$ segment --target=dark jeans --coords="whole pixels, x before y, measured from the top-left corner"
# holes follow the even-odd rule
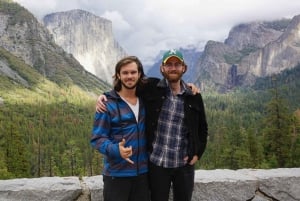
[[[103,191],[104,201],[150,201],[149,196],[148,175],[146,174],[145,174],[133,177],[118,177],[104,176],[103,174],[104,189]]]
[[[151,201],[168,201],[170,189],[172,183],[174,201],[191,201],[194,184],[194,176],[195,172],[194,170],[194,166],[188,165],[183,167],[175,168],[165,168],[157,166],[150,162],[149,167],[149,179],[150,185]]]

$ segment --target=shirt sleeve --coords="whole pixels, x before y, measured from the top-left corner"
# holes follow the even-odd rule
[[[111,118],[108,112],[100,113],[96,112],[94,118],[94,122],[92,132],[91,141],[90,139],[91,146],[100,152],[108,157],[114,158],[118,158],[122,156],[120,156],[119,148],[119,144],[115,142],[112,141],[111,132]]]

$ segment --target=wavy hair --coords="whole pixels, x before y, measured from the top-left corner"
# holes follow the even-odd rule
[[[114,90],[119,91],[121,90],[122,85],[121,80],[119,80],[117,75],[120,74],[121,68],[126,65],[131,63],[134,62],[137,64],[138,68],[138,72],[141,75],[137,83],[137,87],[141,86],[144,82],[143,81],[146,76],[145,76],[142,63],[141,62],[136,56],[127,56],[118,61],[118,62],[115,67],[115,73],[113,76],[114,82],[113,80]]]

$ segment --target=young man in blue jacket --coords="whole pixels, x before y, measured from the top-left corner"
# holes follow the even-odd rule
[[[145,84],[137,90],[138,96],[142,98],[146,109],[146,123],[147,149],[150,155],[149,162],[149,177],[151,197],[151,201],[168,201],[171,186],[172,184],[174,201],[191,201],[194,184],[194,164],[200,159],[206,148],[208,129],[203,101],[200,93],[194,94],[188,86],[182,79],[182,75],[186,72],[187,68],[182,53],[177,50],[173,49],[166,52],[163,56],[160,71],[164,78],[162,80],[155,78],[147,78]],[[101,102],[106,99],[100,96],[97,103],[97,110],[105,111]]]
[[[144,76],[142,64],[136,57],[130,56],[122,59],[116,64],[114,79],[114,90],[105,93],[107,98],[106,107],[106,112],[100,113],[96,112],[92,133],[91,144],[97,150],[104,155],[104,162],[103,175],[104,189],[103,191],[104,201],[149,201],[148,173],[148,154],[146,150],[145,119],[145,109],[142,100],[136,96],[136,87],[142,84],[142,80]]]

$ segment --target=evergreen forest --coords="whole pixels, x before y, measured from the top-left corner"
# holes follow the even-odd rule
[[[0,74],[0,179],[19,178],[28,178],[48,176],[89,176],[101,174],[102,164],[102,155],[90,147],[90,139],[95,109],[96,97],[103,91],[87,92],[74,85],[60,86],[48,80],[22,64],[11,62],[10,65],[21,66],[24,71],[20,71],[30,84],[26,87],[10,78]],[[211,169],[226,168],[230,169],[253,168],[285,168],[300,167],[300,112],[299,108],[300,98],[300,64],[293,69],[284,71],[280,75],[276,75],[259,79],[252,88],[240,88],[222,95],[215,92],[203,92],[202,94],[205,104],[207,119],[209,127],[209,134],[207,148],[201,160],[197,162],[197,168],[204,169]]]

